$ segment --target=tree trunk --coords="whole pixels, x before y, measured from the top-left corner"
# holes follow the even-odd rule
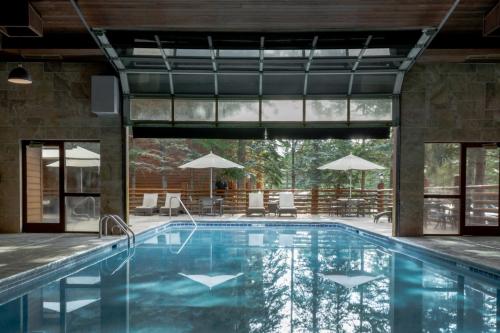
[[[360,185],[360,189],[363,190],[365,189],[366,175],[366,171],[362,171],[361,174]],[[362,150],[364,153],[365,147],[365,139],[362,139]]]
[[[297,142],[296,140],[292,140],[291,145],[291,188],[294,189],[296,188],[296,181],[295,162],[295,153]]]
[[[166,149],[164,140],[159,139],[158,143],[161,156],[160,157],[160,169],[162,184],[162,188],[165,189],[168,187],[168,181],[165,169],[166,169],[167,166],[165,160]]]
[[[238,163],[243,164],[246,162],[246,142],[243,140],[238,140],[237,157],[238,155]],[[237,182],[237,188],[244,188],[244,182],[246,177],[241,178],[243,179],[238,179]]]
[[[135,189],[136,185],[136,177],[135,170],[130,170],[130,187]]]

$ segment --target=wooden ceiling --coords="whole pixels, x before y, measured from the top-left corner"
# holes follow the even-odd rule
[[[260,0],[79,0],[78,4],[90,26],[96,28],[133,30],[198,31],[297,32],[314,31],[406,30],[437,26],[452,5],[454,0]],[[63,58],[78,56],[78,49],[84,57],[96,56],[96,48],[74,10],[69,0],[31,0],[33,5],[41,15],[44,25],[44,38],[4,38],[0,56],[25,54],[57,55]],[[462,0],[442,31],[438,39],[431,45],[431,49],[444,50],[452,47],[439,45],[441,40],[445,45],[450,38],[455,40],[453,61],[457,60],[457,50],[468,50],[482,48],[490,50],[500,48],[497,38],[482,38],[482,21],[484,14],[496,4],[499,0]],[[484,39],[479,48],[477,38]],[[443,58],[444,51],[437,53]],[[461,38],[464,34],[468,38]]]
[[[346,0],[199,0],[79,0],[79,4],[89,24],[94,27],[121,29],[149,29],[229,31],[311,31],[338,29],[406,29],[437,25],[451,5],[452,0],[360,0],[356,1]],[[41,14],[47,31],[77,31],[83,29],[68,0],[39,0],[31,2]]]

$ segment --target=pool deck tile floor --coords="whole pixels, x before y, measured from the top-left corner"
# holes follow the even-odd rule
[[[119,236],[111,236],[100,239],[94,234],[71,233],[59,234],[39,234],[22,233],[18,234],[0,234],[0,280],[46,265],[52,262],[68,258],[116,241]],[[426,248],[459,258],[463,260],[500,270],[500,237],[485,237],[428,236],[419,238],[415,237],[397,238],[401,241]],[[374,224],[372,218],[367,217],[339,218],[323,216],[299,215],[298,218],[267,216],[266,220],[306,222],[325,222],[338,221],[357,228],[385,236],[392,236],[392,225],[383,219],[379,224]],[[155,216],[151,217],[141,216],[131,216],[131,226],[135,233],[139,233],[159,226],[169,221],[167,216]],[[196,221],[227,221],[231,220],[244,221],[258,221],[260,218],[250,218],[239,215],[225,215],[221,217],[203,217],[195,216]],[[171,219],[185,221],[187,217],[182,215]]]

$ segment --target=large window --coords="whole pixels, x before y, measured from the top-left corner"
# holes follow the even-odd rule
[[[392,101],[389,99],[352,99],[350,106],[350,121],[380,121],[384,120],[388,121],[392,119]]]
[[[465,227],[477,227],[490,228],[499,226],[499,188],[500,148],[495,145],[471,145],[465,148],[465,165],[466,169],[465,178]]]
[[[265,122],[298,122],[302,121],[303,117],[302,108],[302,100],[266,100],[262,102],[262,120]]]
[[[460,209],[460,144],[448,143],[427,143],[425,147],[424,186],[424,234],[459,234]]]
[[[174,101],[174,116],[175,121],[188,122],[211,122],[215,121],[215,105],[214,101],[209,100],[187,99],[179,99]]]
[[[161,99],[143,98],[138,99],[132,99],[130,103],[130,118],[133,120],[161,121],[170,121],[172,116],[171,103],[171,99]]]
[[[49,141],[45,142],[23,142],[23,231],[59,232],[63,231],[86,232],[98,232],[98,223],[100,215],[100,144],[96,142],[74,142]]]
[[[424,234],[469,234],[496,235],[500,234],[499,212],[500,174],[500,148],[498,143],[430,143],[425,145],[424,198]]]
[[[331,100],[319,99],[317,100],[308,100],[306,106],[306,120],[313,122],[317,121],[326,122],[343,122],[347,121],[347,100],[340,99],[336,100]]]
[[[220,122],[259,122],[259,105],[258,101],[254,100],[220,100],[219,103],[219,112],[218,116]]]
[[[345,125],[359,123],[372,123],[384,126],[392,125],[393,109],[392,98],[354,98],[350,100],[346,98],[324,97],[301,99],[263,98],[264,99],[242,97],[238,98],[222,97],[217,99],[199,98],[174,98],[173,103],[170,98],[142,98],[132,98],[130,102],[130,121],[134,124],[145,122],[170,122],[193,123],[202,122],[214,124],[227,122],[298,123],[344,123]],[[225,80],[221,77],[221,88]]]

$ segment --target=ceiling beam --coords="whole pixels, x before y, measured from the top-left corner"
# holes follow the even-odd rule
[[[308,75],[344,75],[353,74],[352,70],[348,69],[339,69],[337,70],[310,70]],[[376,70],[357,70],[353,75],[386,75],[397,74],[397,69],[378,69]],[[156,68],[150,69],[127,69],[126,72],[130,74],[149,74],[168,75],[168,71],[164,69]],[[255,70],[219,70],[217,74],[224,75],[240,75],[259,76],[261,71]],[[173,69],[171,74],[178,75],[213,75],[213,70],[179,70]],[[303,75],[305,71],[297,70],[268,70],[264,72],[267,75]]]
[[[314,53],[315,53],[318,40],[318,36],[315,36],[312,42],[312,45],[310,50],[309,51],[309,55],[308,60],[305,67],[304,82],[303,95],[305,96],[307,95],[308,79],[310,68],[314,57]]]
[[[404,79],[405,74],[410,70],[417,60],[429,46],[438,33],[439,33],[459,4],[461,0],[454,0],[454,2],[436,28],[428,28],[422,30],[422,34],[413,48],[409,52],[406,60],[401,63],[395,82],[393,90],[393,94],[397,95],[401,93],[402,86]]]
[[[349,79],[348,92],[348,96],[352,96],[352,91],[354,79],[357,69],[363,57],[366,52],[373,37],[372,35],[369,35],[366,40],[364,44],[362,49],[361,49],[355,62],[351,70],[351,74]]]
[[[218,94],[218,84],[217,69],[218,71],[217,65],[216,52],[213,45],[212,37],[208,35],[208,43],[211,61],[212,61],[212,66],[214,78],[214,95],[217,96]]]
[[[263,81],[264,61],[264,45],[265,37],[261,36],[263,37],[260,37],[259,59],[259,89],[258,94],[260,98],[263,94]]]
[[[160,51],[161,56],[163,60],[165,66],[169,74],[169,78],[170,94],[173,96],[175,93],[172,73],[172,69],[167,56],[162,46],[162,44],[158,36],[159,35],[155,35],[155,40]]]

